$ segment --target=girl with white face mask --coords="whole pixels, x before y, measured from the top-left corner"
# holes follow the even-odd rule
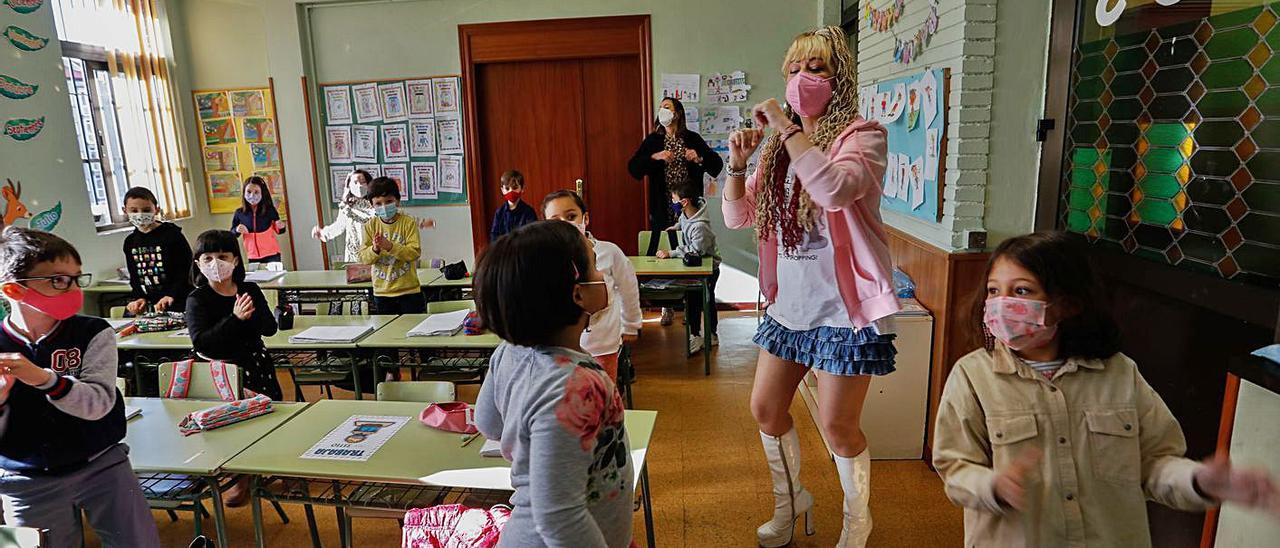
[[[269,187],[265,179],[257,175],[247,178],[243,186],[242,206],[235,211],[230,230],[243,238],[249,262],[265,264],[274,269],[282,269],[282,255],[278,235],[285,233],[285,226],[273,201]]]
[[[373,207],[367,197],[372,177],[366,170],[355,170],[347,177],[345,193],[334,222],[327,226],[317,225],[312,228],[311,234],[314,239],[327,242],[332,240],[340,235],[344,235],[344,244],[343,261],[347,263],[357,262],[360,249],[364,246],[363,236],[364,224],[374,216]]]

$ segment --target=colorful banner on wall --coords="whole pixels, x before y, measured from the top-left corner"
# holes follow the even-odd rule
[[[941,216],[942,189],[947,118],[946,113],[947,69],[933,69],[900,78],[882,81],[859,89],[859,110],[865,118],[879,121],[888,131],[888,151],[886,171],[884,176],[881,207],[932,222],[938,222]]]
[[[201,153],[211,213],[231,213],[242,205],[242,186],[245,179],[257,175],[266,180],[274,201],[282,219],[287,219],[288,209],[274,106],[270,88],[246,88],[240,89],[205,90],[192,92],[201,129]]]

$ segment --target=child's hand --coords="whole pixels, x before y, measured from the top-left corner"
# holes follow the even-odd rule
[[[392,248],[391,241],[386,236],[381,233],[374,233],[374,245],[376,250],[383,252],[389,252]]]
[[[435,227],[435,223],[434,219],[430,218],[426,218],[419,221],[419,229],[431,229]]]
[[[174,298],[170,296],[166,296],[159,300],[155,305],[155,310],[158,312],[165,312],[174,302]]]
[[[273,229],[281,233],[287,228],[283,221],[277,220],[273,222]]]
[[[653,154],[651,158],[655,160],[664,161],[670,162],[673,158],[672,152],[664,150]]]
[[[140,298],[130,302],[126,306],[126,310],[131,314],[137,316],[145,312],[147,302],[145,298]]]
[[[233,314],[242,321],[246,321],[250,319],[255,311],[255,307],[251,296],[246,293],[243,293],[237,296],[233,309]]]
[[[670,252],[666,250],[658,250],[656,253],[656,257],[660,259],[665,259],[670,257]]]
[[[1003,504],[1021,512],[1025,507],[1025,481],[1027,474],[1037,466],[1042,456],[1039,450],[1032,449],[1024,452],[1013,462],[1002,470],[998,471],[993,486],[997,500]]]
[[[1234,469],[1225,454],[1219,453],[1205,460],[1203,465],[1194,475],[1194,483],[1205,494],[1219,501],[1232,502],[1251,508],[1262,510],[1280,517],[1280,496],[1272,479],[1267,471],[1259,469]]]
[[[9,394],[16,381],[16,380],[12,375],[6,374],[0,374],[0,404],[6,402]]]
[[[320,240],[322,237],[322,227],[318,225],[312,227],[311,235],[313,239]]]
[[[236,230],[237,233],[243,235],[248,233],[248,228],[244,225],[237,225]]]
[[[33,386],[39,386],[49,382],[52,373],[37,366],[20,353],[0,353],[0,375],[9,375],[26,384]]]

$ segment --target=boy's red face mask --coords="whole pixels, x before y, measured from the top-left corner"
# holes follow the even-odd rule
[[[517,201],[520,197],[522,193],[520,190],[509,190],[503,194],[503,198],[508,202],[513,203]]]
[[[21,297],[14,299],[26,306],[60,321],[68,319],[77,313],[83,307],[83,294],[79,287],[73,285],[67,290],[50,295],[46,295],[28,286],[14,282],[6,290],[6,294],[16,298],[15,293],[22,292]]]

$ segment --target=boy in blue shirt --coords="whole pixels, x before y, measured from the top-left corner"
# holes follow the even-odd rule
[[[495,213],[490,233],[490,243],[494,242],[500,237],[524,225],[537,221],[537,213],[531,206],[522,201],[521,197],[524,191],[524,179],[522,174],[515,170],[509,170],[502,175],[500,180],[501,188],[505,202]]]
[[[128,449],[122,442],[126,430],[123,398],[116,389],[117,357],[114,331],[104,319],[77,315],[84,299],[80,289],[90,284],[90,276],[82,273],[80,256],[72,245],[51,233],[10,226],[0,232],[0,290],[11,312],[0,324],[0,498],[6,524],[48,529],[51,547],[79,546],[81,534],[75,508],[82,508],[105,546],[160,547],[156,526],[128,459]]]

